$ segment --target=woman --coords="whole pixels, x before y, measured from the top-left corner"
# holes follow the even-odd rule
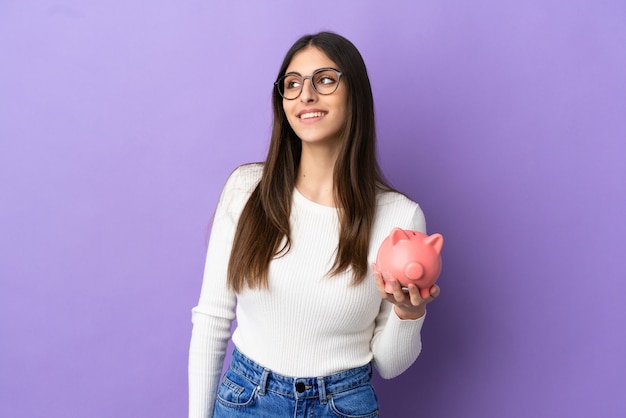
[[[190,417],[231,416],[278,417],[330,416],[370,417],[378,415],[377,399],[370,382],[372,362],[384,379],[399,375],[413,363],[421,350],[420,332],[427,304],[440,293],[437,285],[431,287],[430,296],[423,299],[415,285],[403,290],[392,277],[384,277],[394,287],[391,295],[384,291],[385,283],[372,265],[379,245],[394,227],[425,231],[425,221],[419,206],[386,184],[376,161],[373,99],[365,65],[355,45],[339,35],[325,32],[300,38],[288,52],[281,67],[273,94],[274,121],[271,142],[265,163],[240,166],[231,174],[221,195],[214,218],[199,304],[192,310],[193,328],[189,359]],[[236,316],[238,325],[232,336],[235,347],[229,371],[219,380],[232,323]]]

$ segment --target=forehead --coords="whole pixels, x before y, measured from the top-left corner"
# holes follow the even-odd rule
[[[333,61],[321,50],[315,47],[309,46],[295,54],[288,66],[286,72],[296,72],[303,75],[307,75],[313,73],[316,69],[327,67],[337,68],[337,64]]]

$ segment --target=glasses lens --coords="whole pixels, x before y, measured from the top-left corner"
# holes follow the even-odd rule
[[[327,95],[332,93],[338,88],[339,82],[339,74],[332,70],[322,70],[314,74],[312,78],[315,88],[317,92],[323,95]]]
[[[316,92],[323,95],[327,95],[331,94],[337,90],[341,75],[338,71],[331,69],[321,69],[314,72],[312,76],[303,77],[297,74],[287,74],[281,77],[276,84],[279,92],[282,97],[289,100],[295,99],[301,94],[303,86],[304,80],[310,79],[313,87]]]
[[[294,99],[300,94],[302,87],[302,79],[299,75],[287,74],[280,79],[278,83],[279,93],[286,99]]]

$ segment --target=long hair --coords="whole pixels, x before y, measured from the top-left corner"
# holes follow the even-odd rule
[[[343,75],[341,81],[346,84],[348,94],[346,119],[342,134],[339,153],[334,168],[334,186],[339,218],[339,241],[335,260],[329,274],[333,275],[352,268],[353,284],[361,283],[365,278],[368,267],[367,257],[371,232],[376,206],[376,195],[379,190],[393,190],[384,179],[376,158],[376,137],[373,96],[365,64],[357,48],[346,38],[330,32],[323,32],[304,36],[297,40],[287,53],[279,70],[277,79],[283,75],[295,55],[306,47],[317,47],[336,63]],[[274,117],[270,144],[261,179],[245,205],[237,226],[228,267],[228,286],[236,292],[243,290],[246,285],[250,288],[268,288],[268,268],[271,260],[288,252],[291,244],[289,219],[293,191],[303,146],[288,122],[283,107],[283,99],[275,88],[272,101]]]

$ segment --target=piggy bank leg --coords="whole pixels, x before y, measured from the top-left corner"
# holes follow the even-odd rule
[[[423,299],[429,298],[431,296],[430,293],[430,287],[428,288],[419,288],[420,294]]]

